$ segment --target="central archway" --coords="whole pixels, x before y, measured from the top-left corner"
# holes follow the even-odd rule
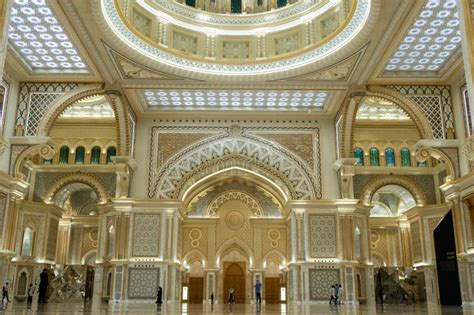
[[[246,299],[245,284],[245,274],[244,270],[246,270],[245,262],[225,262],[224,265],[224,283],[223,290],[224,303],[228,302],[229,289],[233,289],[234,291],[235,304],[244,304]]]

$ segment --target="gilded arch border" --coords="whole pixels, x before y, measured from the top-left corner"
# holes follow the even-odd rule
[[[243,191],[226,191],[216,196],[210,203],[206,211],[206,216],[215,216],[218,208],[223,204],[228,201],[233,200],[238,200],[242,201],[248,205],[252,212],[256,217],[263,217],[263,210],[260,204],[254,197],[247,193]]]
[[[353,140],[355,120],[360,103],[364,97],[372,97],[390,101],[405,111],[415,124],[420,134],[421,138],[426,139],[433,139],[433,134],[432,129],[428,119],[416,103],[406,96],[392,89],[380,86],[370,86],[367,90],[354,92],[345,101],[345,108],[343,112],[343,116],[340,139],[341,147],[341,156],[346,157],[352,156],[354,140]]]
[[[14,165],[13,174],[16,178],[25,179],[26,175],[22,173],[22,169],[25,162],[28,158],[38,154],[45,159],[49,159],[53,157],[55,153],[54,149],[50,145],[46,144],[36,145],[28,148],[23,151],[17,158]]]
[[[54,101],[50,106],[44,115],[38,127],[38,136],[48,136],[54,122],[69,106],[78,101],[87,97],[102,95],[105,95],[111,105],[115,115],[116,125],[116,132],[118,139],[118,146],[117,151],[122,155],[128,155],[130,151],[130,127],[128,119],[128,115],[127,104],[118,91],[106,89],[102,84],[89,84],[80,86],[66,93]]]
[[[148,192],[150,198],[180,198],[187,187],[205,177],[233,167],[239,167],[251,171],[257,171],[270,179],[278,181],[284,186],[288,199],[308,199],[321,198],[321,187],[316,184],[320,174],[314,174],[309,170],[291,153],[282,148],[276,148],[265,141],[261,141],[251,138],[239,136],[225,136],[220,138],[213,138],[190,147],[169,160],[167,164],[159,170],[155,171],[150,170]],[[156,148],[150,148],[154,153]]]
[[[363,204],[369,206],[374,193],[380,188],[387,185],[397,185],[401,186],[406,189],[412,194],[416,201],[418,206],[426,205],[427,203],[426,197],[423,191],[415,182],[408,178],[403,176],[395,175],[382,175],[376,177],[371,180],[364,186],[361,200]]]
[[[95,190],[99,197],[100,203],[102,204],[106,203],[108,199],[107,195],[106,190],[102,182],[96,178],[91,175],[86,174],[82,173],[74,173],[72,174],[68,174],[61,177],[49,188],[45,194],[44,199],[45,203],[52,203],[53,199],[57,192],[67,184],[80,182],[86,184],[90,186]]]

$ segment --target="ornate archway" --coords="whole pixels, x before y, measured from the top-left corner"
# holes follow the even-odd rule
[[[341,125],[339,131],[340,151],[341,157],[352,157],[354,127],[355,119],[360,104],[363,98],[368,97],[372,97],[384,100],[389,101],[401,108],[411,119],[419,131],[421,138],[426,139],[433,139],[433,132],[428,119],[416,103],[406,96],[394,90],[385,87],[377,86],[370,86],[367,90],[355,91],[348,96],[345,101]]]
[[[194,184],[217,173],[236,167],[261,176],[281,187],[285,192],[287,199],[321,199],[321,188],[319,184],[319,175],[312,172],[292,153],[280,147],[273,146],[270,142],[236,135],[228,137],[224,137],[203,142],[175,155],[159,170],[150,169],[149,188],[149,198],[174,199],[182,198],[184,193]]]
[[[71,105],[82,99],[93,96],[105,95],[114,111],[116,123],[116,132],[118,140],[118,151],[120,155],[128,155],[130,152],[130,124],[128,116],[128,110],[127,105],[124,99],[118,91],[107,90],[102,84],[91,84],[89,85],[82,85],[72,90],[57,98],[50,106],[44,115],[38,127],[38,136],[48,136],[55,120]]]
[[[45,203],[52,203],[54,197],[59,190],[65,186],[71,183],[82,183],[86,184],[92,188],[97,194],[99,198],[99,203],[103,204],[107,202],[108,197],[106,191],[106,189],[101,181],[94,177],[90,175],[81,173],[76,173],[72,174],[66,175],[57,180],[47,191],[44,196]]]
[[[380,188],[387,185],[398,185],[408,190],[412,194],[415,199],[418,206],[422,206],[427,204],[426,196],[422,190],[415,182],[408,178],[403,176],[391,175],[381,175],[383,176],[378,176],[369,181],[363,188],[362,193],[361,199],[363,204],[369,206],[371,202],[373,196],[376,191]]]

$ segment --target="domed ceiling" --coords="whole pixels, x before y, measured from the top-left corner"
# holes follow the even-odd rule
[[[375,13],[374,0],[345,1],[341,0],[307,0],[294,3],[275,10],[252,14],[221,14],[199,10],[177,2],[164,0],[102,0],[95,3],[96,20],[103,28],[109,41],[135,59],[167,73],[209,81],[213,79],[233,81],[266,80],[301,75],[315,69],[319,69],[342,54],[370,29],[369,16]]]

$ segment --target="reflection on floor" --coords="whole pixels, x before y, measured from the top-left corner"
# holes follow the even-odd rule
[[[330,306],[326,304],[303,304],[262,305],[260,311],[255,305],[245,304],[237,304],[232,306],[219,304],[214,305],[204,304],[172,304],[164,305],[159,308],[154,304],[150,302],[134,302],[93,305],[92,303],[50,303],[38,306],[36,303],[31,307],[27,307],[26,303],[13,302],[0,308],[1,314],[113,314],[187,314],[191,315],[198,314],[233,314],[237,315],[248,314],[260,315],[275,314],[334,314],[364,314],[407,315],[429,314],[434,315],[457,314],[474,314],[474,305],[470,305],[462,307],[444,307],[421,305],[389,305],[370,307],[363,305],[352,305]]]

